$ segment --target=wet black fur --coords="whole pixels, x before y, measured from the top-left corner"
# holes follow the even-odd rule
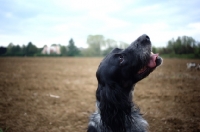
[[[123,50],[117,48],[112,51],[103,59],[98,68],[96,75],[98,82],[98,87],[96,93],[97,107],[97,111],[91,115],[90,120],[88,127],[88,132],[143,132],[147,131],[147,127],[148,125],[141,115],[138,108],[134,104],[132,101],[132,92],[136,83],[144,78],[150,74],[155,68],[149,68],[144,72],[138,75],[138,71],[143,67],[147,65],[149,61],[151,52],[151,45],[150,38],[146,35],[142,35],[132,43],[131,43],[129,47]],[[156,61],[157,66],[161,64],[162,60],[159,56]]]

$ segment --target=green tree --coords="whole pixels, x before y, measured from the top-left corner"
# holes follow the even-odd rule
[[[197,44],[195,48],[194,54],[196,58],[200,58],[200,42],[197,42]]]
[[[6,51],[7,53],[7,48],[1,46],[0,49],[0,55],[5,55]]]
[[[168,41],[167,46],[168,47],[159,48],[159,53],[164,54],[170,54],[171,57],[182,57],[184,56],[190,58],[200,58],[200,43],[199,43],[194,39],[191,37],[185,36],[181,36],[183,37],[179,37],[175,40],[174,38]]]
[[[105,48],[102,52],[103,57],[104,56],[108,54],[110,52],[115,48],[118,47],[117,44],[118,43],[114,40],[112,39],[109,39],[105,40],[105,42],[106,50]]]
[[[12,52],[15,57],[16,56],[21,56],[22,55],[21,51],[21,47],[18,45],[14,46],[13,45]]]
[[[28,56],[32,56],[37,53],[38,50],[36,46],[31,43],[33,42],[29,42],[26,49],[26,55]]]
[[[89,56],[101,56],[102,55],[101,50],[102,48],[105,44],[104,36],[102,35],[89,35],[87,39],[87,42],[89,46],[87,51]]]
[[[168,52],[167,53],[182,54],[193,54],[195,50],[196,44],[195,44],[196,42],[192,37],[184,36],[180,37],[179,36],[176,40],[172,39],[168,41],[167,50]]]
[[[24,44],[21,48],[21,52],[23,56],[26,56],[27,52],[26,50],[26,46]]]
[[[7,50],[6,55],[12,55],[12,49],[14,45],[13,43],[9,43],[8,47],[7,45]]]
[[[79,49],[76,47],[74,42],[73,39],[70,39],[69,41],[69,45],[67,47],[67,55],[70,56],[78,56],[80,53]]]
[[[67,47],[65,46],[61,46],[60,49],[62,57],[63,56],[67,56]]]
[[[175,54],[174,45],[174,39],[170,40],[168,42],[167,48],[167,52],[165,53],[170,53]]]
[[[152,46],[152,51],[153,53],[157,53],[158,52],[156,47],[154,46]]]

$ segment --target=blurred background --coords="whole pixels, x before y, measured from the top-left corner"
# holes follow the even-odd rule
[[[32,1],[22,0],[0,0],[0,132],[82,132],[86,131],[90,114],[95,111],[95,93],[97,86],[97,81],[95,75],[97,68],[103,57],[116,47],[121,48],[125,48],[142,34],[147,34],[150,38],[153,46],[152,51],[161,55],[164,61],[162,65],[135,86],[134,101],[139,106],[144,117],[149,123],[149,130],[152,132],[200,132],[200,126],[200,38],[200,0],[180,1],[181,0],[163,1],[153,0],[149,1],[137,0],[103,0],[99,1],[95,0],[36,0]]]

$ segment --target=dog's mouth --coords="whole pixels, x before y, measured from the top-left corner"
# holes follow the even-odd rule
[[[148,63],[138,71],[138,74],[141,74],[145,72],[150,70],[151,71],[156,68],[159,64],[156,63],[156,62],[158,58],[158,54],[153,54],[155,53],[151,52],[150,58]]]

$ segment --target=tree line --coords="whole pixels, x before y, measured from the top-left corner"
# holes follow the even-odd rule
[[[162,55],[166,57],[171,57],[188,58],[200,58],[200,42],[197,42],[194,38],[186,36],[181,36],[180,38],[180,36],[176,39],[173,38],[167,42],[167,46],[165,47],[160,48],[154,47],[152,48],[153,52],[159,53],[162,57]]]
[[[60,48],[60,54],[51,53],[49,54],[43,54],[42,51],[43,49],[46,45],[42,48],[37,48],[36,44],[35,46],[32,42],[30,42],[26,45],[21,46],[19,45],[15,45],[12,43],[9,44],[6,48],[4,47],[0,47],[0,55],[3,56],[78,56],[80,54],[80,50],[75,46],[73,39],[71,39],[70,38],[69,43],[67,46],[63,46],[59,44],[52,44],[52,46],[59,46]]]
[[[54,44],[51,45],[54,46],[59,46],[60,48],[60,52],[59,54],[53,53],[45,54],[41,52],[44,50],[44,46],[43,48],[38,48],[31,42],[30,42],[26,45],[21,46],[19,45],[15,45],[11,43],[6,47],[0,47],[0,56],[86,56],[84,57],[90,56],[88,57],[94,56],[98,57],[99,56],[104,56],[109,53],[112,49],[116,47],[124,49],[128,46],[128,44],[124,42],[119,42],[112,39],[107,39],[102,35],[88,35],[87,40],[88,48],[78,48],[75,44],[74,40],[72,39],[69,40],[68,45]],[[171,57],[181,57],[179,56],[190,58],[200,58],[200,43],[195,40],[191,37],[186,36],[182,36],[175,39],[174,38],[168,41],[166,47],[155,47],[154,45],[152,49],[154,53],[158,53],[162,56]]]
[[[128,44],[120,41],[121,42],[118,42],[112,39],[104,39],[106,38],[102,35],[89,35],[87,39],[88,48],[78,48],[75,44],[74,40],[71,38],[68,43],[68,45],[54,44],[50,45],[53,46],[58,46],[60,51],[60,53],[59,54],[50,52],[49,51],[47,55],[46,51],[44,54],[43,51],[46,46],[46,45],[42,48],[36,48],[38,47],[31,42],[30,42],[26,45],[21,46],[19,45],[15,45],[12,43],[11,43],[6,47],[0,47],[0,56],[81,56],[90,57],[94,56],[97,57],[104,56],[110,52],[113,48],[117,47],[124,48],[128,46]]]

